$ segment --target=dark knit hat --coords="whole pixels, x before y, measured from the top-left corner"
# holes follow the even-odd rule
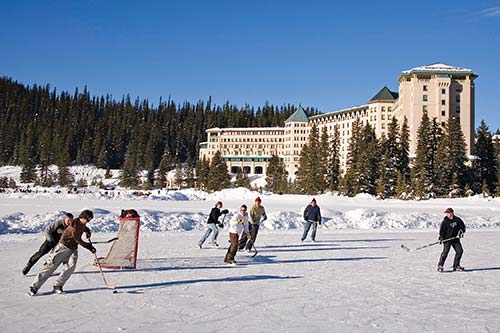
[[[74,219],[74,217],[72,213],[67,213],[66,212],[65,217],[71,218],[69,219]]]
[[[446,213],[454,213],[454,210],[452,208],[448,208],[443,212]]]

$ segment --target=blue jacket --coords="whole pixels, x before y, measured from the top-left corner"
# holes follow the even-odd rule
[[[317,206],[311,206],[313,205],[309,204],[304,211],[304,220],[309,221],[321,222],[321,218],[320,207],[316,205]]]

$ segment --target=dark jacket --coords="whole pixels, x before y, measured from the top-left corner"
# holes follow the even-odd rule
[[[61,237],[60,241],[63,245],[72,250],[76,250],[79,245],[90,250],[92,249],[92,245],[82,240],[81,237],[87,228],[83,223],[81,223],[79,218],[75,218],[71,223],[65,230]]]
[[[464,222],[459,218],[460,217],[455,216],[451,219],[450,219],[446,216],[443,220],[440,227],[439,236],[439,240],[443,240],[455,237],[456,237],[461,229],[464,234],[466,229]]]
[[[218,219],[222,214],[222,213],[219,208],[215,207],[213,207],[209,215],[209,217],[207,223],[210,224],[215,224],[219,223],[218,220]]]
[[[306,208],[304,212],[304,220],[309,221],[321,222],[321,215],[319,206],[312,206],[310,203]]]
[[[64,222],[64,218],[53,222],[48,225],[45,229],[44,233],[47,241],[54,244],[54,245],[58,243],[63,233],[67,226]]]

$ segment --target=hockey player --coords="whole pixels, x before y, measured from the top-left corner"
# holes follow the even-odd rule
[[[451,246],[455,249],[455,254],[453,266],[453,271],[464,271],[464,268],[460,265],[460,261],[463,253],[463,249],[459,238],[463,237],[464,232],[465,234],[466,228],[464,222],[458,217],[454,215],[454,210],[451,208],[447,208],[444,212],[446,215],[443,220],[440,226],[439,236],[439,240],[441,241],[455,237],[458,237],[445,242],[440,242],[443,243],[443,250],[440,256],[438,264],[438,271],[443,273],[443,267],[449,252]]]
[[[239,250],[241,251],[246,247],[248,253],[250,251],[254,243],[255,243],[259,228],[261,222],[264,222],[267,218],[266,212],[264,208],[261,204],[261,197],[256,197],[254,206],[250,209],[249,216],[249,227],[250,239],[246,238],[248,237],[244,233],[239,241]]]
[[[235,214],[230,221],[229,228],[230,246],[225,257],[224,262],[230,264],[236,264],[234,259],[237,251],[238,245],[238,241],[239,235],[244,231],[248,239],[250,238],[248,226],[248,219],[247,206],[245,205],[241,205],[239,213]]]
[[[216,242],[219,231],[219,227],[221,228],[224,226],[218,220],[220,216],[224,214],[224,215],[228,213],[228,209],[220,210],[223,206],[222,202],[218,201],[212,209],[209,215],[208,222],[207,220],[208,227],[205,233],[198,243],[198,247],[201,249],[204,243],[211,233],[211,240],[210,245],[220,246]]]
[[[55,247],[44,264],[41,271],[37,276],[30,287],[30,295],[35,296],[39,289],[57,268],[61,264],[66,264],[53,286],[54,293],[62,293],[64,284],[75,270],[78,257],[78,245],[83,246],[93,253],[97,250],[89,243],[84,242],[81,237],[85,231],[86,225],[93,217],[93,212],[89,210],[83,210],[80,214],[78,218],[73,220],[64,231],[59,242]]]
[[[321,215],[320,208],[317,204],[315,199],[313,198],[311,202],[304,211],[303,217],[306,222],[301,240],[303,242],[306,238],[312,224],[312,229],[311,238],[314,243],[315,241],[317,228],[318,224],[321,225]]]
[[[56,246],[60,239],[62,234],[68,225],[70,224],[74,217],[71,213],[66,213],[63,219],[55,221],[51,223],[46,227],[44,232],[45,236],[45,240],[40,247],[38,251],[31,256],[28,262],[22,271],[23,275],[26,275],[39,259],[43,256],[48,253]],[[87,239],[89,239],[91,235],[90,231],[87,227],[85,231]]]

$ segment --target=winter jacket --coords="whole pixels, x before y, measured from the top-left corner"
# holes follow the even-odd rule
[[[457,236],[461,229],[464,234],[466,230],[466,228],[464,223],[459,217],[455,216],[451,219],[450,219],[446,216],[443,220],[440,227],[439,235],[439,239],[442,240],[452,238]]]
[[[304,220],[306,221],[310,221],[321,222],[321,215],[319,206],[313,206],[310,204],[309,204],[304,211]]]
[[[258,224],[261,222],[261,218],[264,217],[264,220],[268,219],[264,208],[263,206],[256,207],[258,206],[254,206],[250,209],[249,216],[249,223],[252,224]]]
[[[215,224],[219,223],[218,218],[223,214],[219,208],[215,207],[211,209],[207,223],[210,224]],[[225,214],[227,211],[228,210],[224,210]]]
[[[45,229],[44,233],[45,233],[46,240],[51,243],[55,243],[59,242],[60,238],[67,226],[64,222],[64,219],[63,219],[52,222]]]
[[[240,212],[233,216],[229,223],[229,232],[232,233],[240,235],[243,231],[248,232],[249,232],[248,221],[248,214],[245,213],[244,215]]]
[[[92,249],[92,245],[82,240],[81,237],[87,228],[83,223],[81,223],[79,218],[75,218],[71,223],[65,230],[62,235],[60,241],[63,245],[72,250],[76,250],[79,245],[90,250]]]

